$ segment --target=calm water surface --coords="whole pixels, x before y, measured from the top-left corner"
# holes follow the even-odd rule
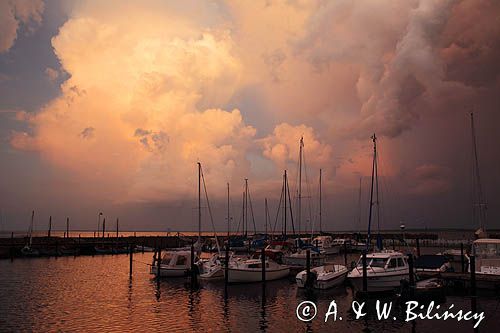
[[[373,332],[450,332],[472,332],[472,324],[468,322],[421,320],[414,325],[404,322],[402,313],[399,320],[378,321],[374,319],[355,320],[349,310],[353,296],[351,289],[346,287],[307,295],[296,287],[293,280],[269,282],[264,292],[261,284],[230,285],[226,299],[223,283],[203,283],[198,290],[191,290],[184,279],[163,280],[158,284],[148,272],[152,254],[134,254],[134,272],[131,280],[128,275],[129,259],[126,255],[109,256],[20,259],[12,262],[0,259],[0,332],[123,332],[128,331],[149,332],[196,331],[219,332],[302,332],[306,331],[315,332],[331,331],[344,332],[359,332],[368,329]],[[500,321],[499,299],[495,296],[479,297],[479,309],[486,312],[486,319],[480,326],[480,331],[496,332]],[[311,297],[318,305],[318,316],[311,323],[303,323],[297,320],[295,313],[297,304]],[[337,302],[340,315],[344,320],[323,322],[329,304],[334,298]],[[466,297],[448,297],[442,308],[454,303],[456,308],[470,310],[470,302]]]

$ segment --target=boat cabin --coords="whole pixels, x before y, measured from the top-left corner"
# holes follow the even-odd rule
[[[407,269],[408,265],[406,257],[402,253],[390,250],[385,251],[367,254],[366,263],[367,261],[367,267],[372,268],[379,268],[385,270],[390,270]],[[358,260],[357,266],[362,268],[362,257]]]
[[[491,239],[485,238],[474,241],[473,246],[473,252],[476,257],[476,272],[480,274],[485,274],[500,275],[500,239]]]

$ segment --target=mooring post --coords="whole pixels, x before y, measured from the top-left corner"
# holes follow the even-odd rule
[[[463,243],[460,244],[461,256],[461,272],[463,273],[465,272],[465,268],[464,247]]]
[[[157,260],[156,265],[157,263],[157,276],[158,282],[160,278],[160,274],[161,270],[160,272],[161,258],[161,247],[158,247],[158,251]]]
[[[226,246],[225,253],[225,264],[224,268],[225,272],[224,271],[225,283],[225,287],[227,288],[228,283],[229,271],[229,242]]]
[[[472,313],[476,313],[477,304],[476,303],[476,274],[475,269],[475,255],[473,252],[470,258],[470,280],[471,292],[470,290],[471,296],[471,309]]]
[[[392,247],[394,251],[395,249],[395,240],[396,239],[392,238]]]
[[[416,238],[416,245],[417,253],[417,257],[420,257],[420,245],[419,238]]]
[[[310,272],[311,267],[310,264],[310,251],[308,248],[306,251],[306,288],[310,288],[311,286],[311,281],[312,283],[310,276],[311,273]]]
[[[52,216],[50,216],[49,219],[49,223],[48,236],[50,239],[51,235],[52,221]]]
[[[192,242],[191,247],[191,286],[194,287],[197,283],[197,274],[195,262],[194,246]]]
[[[411,296],[413,293],[413,291],[415,286],[414,271],[413,256],[414,255],[410,254],[408,256],[409,275],[409,281]]]
[[[262,282],[265,283],[266,281],[266,262],[265,249],[264,246],[261,250],[261,255],[262,273]]]
[[[133,269],[133,256],[134,246],[132,245],[130,245],[129,250],[129,261],[130,265],[129,270],[129,276],[132,277]]]
[[[344,241],[344,263],[347,268],[347,243],[348,242]]]
[[[10,257],[12,263],[14,259],[14,232],[11,232],[11,244],[10,249],[9,253],[10,251]]]
[[[363,292],[367,292],[367,263],[366,250],[363,250],[362,253],[362,271],[363,275],[362,276]]]
[[[55,256],[58,257],[59,255],[58,243],[58,239],[56,237],[55,246]]]

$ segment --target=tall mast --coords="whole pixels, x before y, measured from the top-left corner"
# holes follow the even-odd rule
[[[319,180],[319,227],[320,235],[322,232],[322,169],[320,169]]]
[[[268,205],[267,198],[265,198],[265,234],[267,237],[267,233],[268,217]]]
[[[244,219],[245,233],[245,237],[247,237],[248,231],[248,180],[249,179],[245,178],[245,195],[244,208],[245,214]]]
[[[298,233],[300,238],[301,226],[301,189],[302,169],[302,162],[303,148],[304,144],[303,141],[303,137],[301,137],[299,147],[299,174],[298,195]]]
[[[35,213],[33,209],[32,213],[30,226],[29,239],[29,247],[33,246],[32,245],[32,235],[34,227],[33,228],[34,220],[34,215]]]
[[[369,215],[368,227],[367,236],[367,245],[366,250],[370,249],[369,248],[371,237],[371,228],[372,210],[373,202],[374,182],[374,177],[376,166],[376,137],[375,132],[372,137],[371,136],[374,146],[374,151],[372,167],[371,186],[370,200]]]
[[[201,244],[201,164],[200,162],[196,163],[198,164],[198,244]]]
[[[229,245],[230,229],[230,186],[228,182],[227,185],[227,231],[228,243]]]
[[[358,232],[361,225],[361,206],[362,182],[362,177],[360,177],[359,182],[358,202],[358,221],[357,226]]]
[[[472,150],[474,160],[473,165],[473,197],[474,195],[473,204],[473,219],[475,219],[477,210],[479,226],[485,232],[486,212],[487,206],[485,200],[484,202],[480,177],[478,160],[478,156],[476,140],[474,121],[473,112],[470,113],[471,119],[472,145]]]
[[[284,235],[286,238],[287,230],[287,206],[286,202],[287,188],[287,172],[285,169],[284,174],[284,198],[285,196],[284,205]]]

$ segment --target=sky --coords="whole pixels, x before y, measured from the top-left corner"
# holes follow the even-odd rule
[[[109,220],[119,219],[124,230],[196,230],[197,222],[198,161],[202,164],[215,229],[226,229],[227,183],[230,187],[231,229],[236,229],[240,217],[244,178],[248,179],[257,230],[264,230],[264,199],[268,198],[271,226],[275,225],[283,171],[287,169],[297,223],[298,158],[300,137],[304,140],[304,167],[302,178],[302,228],[319,229],[319,172],[322,168],[322,225],[324,230],[367,230],[373,148],[371,134],[378,136],[380,229],[396,229],[402,221],[409,228],[477,228],[477,222],[472,216],[472,160],[470,112],[474,112],[480,173],[485,200],[488,205],[486,229],[500,228],[500,156],[498,151],[500,116],[500,2],[492,0],[387,0],[371,1],[323,0],[214,1],[35,1],[7,0],[0,3],[0,230],[27,230],[34,209],[36,230],[44,230],[51,215],[55,228],[63,229],[68,216],[74,229],[95,230],[99,211]],[[203,230],[213,230],[207,202],[202,200]],[[361,201],[357,200],[361,180]]]

